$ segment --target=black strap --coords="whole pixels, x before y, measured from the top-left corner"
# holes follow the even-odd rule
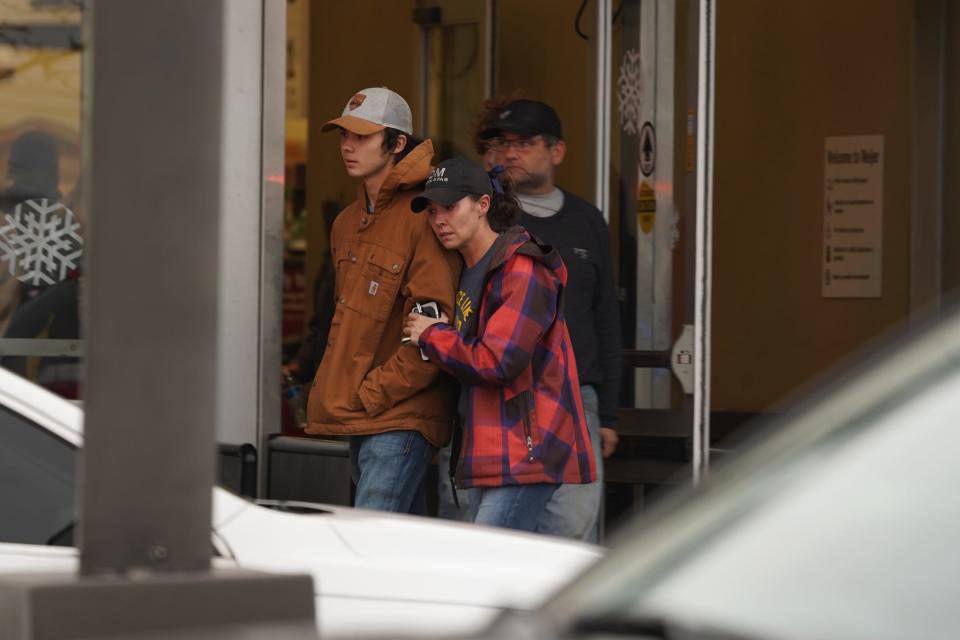
[[[451,452],[448,471],[451,485],[452,496],[455,505],[459,510],[460,506],[457,493],[456,478],[456,473],[463,441],[463,431],[458,417],[454,421],[452,437],[450,448]]]

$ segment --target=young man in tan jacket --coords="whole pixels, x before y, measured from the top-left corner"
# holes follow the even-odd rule
[[[337,216],[331,232],[331,255],[336,269],[335,308],[328,344],[309,395],[307,433],[349,435],[356,507],[399,512],[422,512],[424,508],[421,485],[434,450],[449,441],[456,399],[450,381],[430,362],[423,359],[418,348],[401,342],[403,321],[416,303],[435,301],[443,312],[451,316],[460,267],[460,257],[442,248],[424,217],[411,213],[409,203],[431,171],[432,142],[415,140],[412,135],[412,113],[402,97],[386,88],[369,88],[352,95],[341,116],[324,124],[323,131],[339,130],[341,155],[348,175],[359,180],[358,197]]]

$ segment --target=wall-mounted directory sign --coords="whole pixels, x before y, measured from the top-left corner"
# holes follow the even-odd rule
[[[825,146],[822,296],[829,298],[876,298],[882,295],[883,190],[884,136],[859,136],[827,137]]]

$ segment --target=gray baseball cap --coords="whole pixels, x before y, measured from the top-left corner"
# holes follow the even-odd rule
[[[339,128],[361,135],[368,135],[390,127],[412,136],[412,115],[409,105],[400,95],[384,87],[375,87],[361,90],[353,95],[347,103],[340,117],[327,122],[320,128],[324,132]]]

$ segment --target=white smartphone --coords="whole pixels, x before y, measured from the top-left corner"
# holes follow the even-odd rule
[[[440,316],[438,305],[435,301],[430,301],[423,303],[415,303],[413,307],[414,312],[433,318],[439,318]]]
[[[435,301],[428,301],[430,302],[419,303],[415,303],[412,309],[413,312],[433,318],[440,318],[440,313],[438,305]],[[421,358],[425,361],[429,360],[429,359],[420,348]],[[401,341],[405,343],[410,341],[410,338],[405,336]]]

